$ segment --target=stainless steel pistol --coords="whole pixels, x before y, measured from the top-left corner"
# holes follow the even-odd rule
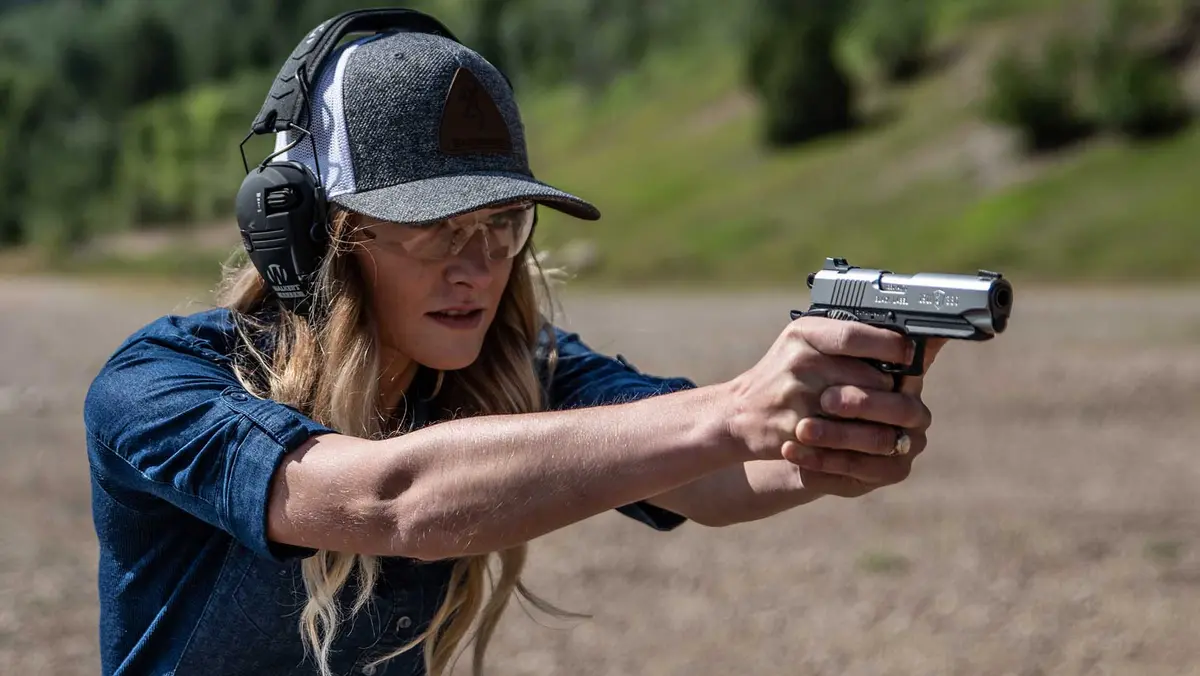
[[[1014,302],[1013,285],[998,272],[980,270],[974,275],[934,273],[896,274],[888,270],[854,267],[841,258],[826,258],[823,269],[808,276],[807,282],[811,292],[809,310],[790,312],[793,320],[806,316],[822,316],[836,319],[862,322],[896,331],[913,340],[914,348],[913,364],[897,364],[868,360],[880,370],[898,376],[923,375],[926,339],[943,338],[976,341],[988,341],[1007,329]]]

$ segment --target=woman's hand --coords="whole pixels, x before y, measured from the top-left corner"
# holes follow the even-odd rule
[[[895,401],[888,399],[881,404],[875,393],[893,389],[893,378],[862,360],[867,358],[896,363],[909,363],[913,357],[911,343],[898,333],[861,323],[816,317],[802,317],[788,325],[756,365],[726,384],[727,420],[728,433],[750,459],[797,459],[800,451],[797,434],[803,420],[805,433],[811,433],[810,428],[829,434],[828,439],[836,440],[845,435],[851,438],[822,446],[867,451],[877,439],[862,439],[862,430],[847,423],[828,428],[823,419],[820,426],[813,427],[814,419],[828,414],[821,400],[832,387],[830,405],[841,401],[841,394],[854,406],[853,392],[872,393],[861,405],[870,407],[866,412],[877,414],[881,407],[894,416]],[[905,418],[902,422],[916,426],[921,420]],[[894,435],[886,444],[892,446]]]
[[[927,432],[932,422],[932,414],[921,398],[924,381],[923,377],[905,377],[898,392],[893,392],[892,387],[872,388],[849,384],[829,386],[820,395],[820,413],[804,417],[797,425],[795,440],[785,442],[781,455],[798,467],[803,487],[814,492],[845,497],[858,497],[881,487],[901,482],[909,476],[914,458],[923,451],[927,443]],[[930,340],[927,345],[925,364],[926,373],[947,340]],[[907,436],[907,443],[902,442],[901,435]]]

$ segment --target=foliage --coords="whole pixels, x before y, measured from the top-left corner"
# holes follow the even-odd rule
[[[1030,150],[1043,151],[1062,147],[1098,130],[1135,139],[1161,136],[1179,132],[1188,122],[1192,114],[1174,65],[1158,45],[1146,39],[1161,19],[1155,6],[1133,0],[1105,0],[1099,25],[1082,34],[1060,30],[1051,36],[1038,60],[1025,59],[1012,47],[993,63],[987,113],[992,120],[1018,129]]]
[[[1177,76],[1168,65],[1153,56],[1142,54],[1121,54],[1107,67],[1097,70],[1097,121],[1105,128],[1133,138],[1154,137],[1176,132],[1189,121],[1190,111]]]
[[[1078,108],[1076,94],[1077,55],[1072,42],[1059,38],[1049,41],[1035,59],[1011,49],[997,58],[989,71],[991,88],[985,104],[986,115],[994,121],[1018,129],[1026,149],[1043,151],[1062,147],[1085,136],[1088,130],[1088,124]]]
[[[886,82],[909,82],[922,73],[927,64],[933,28],[933,6],[928,0],[866,0],[865,5],[856,21],[855,32],[858,39],[862,41],[875,69]]]
[[[1187,124],[1190,113],[1179,79],[1168,59],[1150,46],[1138,42],[1139,35],[1151,28],[1156,17],[1144,4],[1128,0],[1108,0],[1103,24],[1095,32],[1088,44],[1095,119],[1101,127],[1135,139],[1158,136],[1175,132]]]
[[[817,0],[807,3],[798,3],[787,0],[758,0],[748,39],[748,82],[761,99],[763,108],[763,138],[769,146],[789,146],[856,126],[856,88],[852,78],[838,58],[837,43],[850,15],[850,4],[842,0]]]
[[[34,4],[8,0],[0,4],[0,184],[8,200],[0,218],[0,246],[29,242],[52,247],[70,247],[92,233],[150,225],[180,224],[227,216],[240,175],[240,161],[234,152],[283,60],[315,24],[346,9],[395,5],[377,0],[46,0]],[[574,85],[598,96],[655,50],[672,49],[735,28],[721,4],[698,8],[689,0],[578,0],[416,0],[404,6],[432,12],[455,32],[503,68],[523,91]]]
[[[1011,160],[977,160],[950,134],[969,129],[981,110],[962,100],[963,71],[922,78],[906,88],[890,85],[923,72],[932,45],[959,44],[969,53],[985,42],[971,22],[1000,21],[1034,49],[1008,52],[992,68],[984,115],[1024,132],[1031,147],[1058,147],[1097,129],[1131,137],[1178,130],[1186,111],[1171,60],[1161,58],[1143,25],[1112,4],[1093,33],[1083,24],[1047,43],[1023,28],[1066,0],[755,0],[743,3],[688,0],[414,0],[404,5],[431,11],[505,70],[517,85],[538,175],[595,200],[606,214],[602,227],[584,229],[546,211],[538,232],[551,252],[584,236],[600,254],[594,274],[605,280],[714,280],[721,283],[794,281],[827,254],[907,269],[998,267],[1008,272],[1083,277],[1165,275],[1200,270],[1189,169],[1200,135],[1187,131],[1163,143],[1066,155],[1052,174],[1003,190],[973,177]],[[314,24],[344,8],[395,4],[360,0],[0,0],[0,186],[7,200],[0,214],[0,246],[31,242],[51,252],[74,247],[94,234],[150,226],[188,227],[202,221],[228,221],[242,168],[237,146],[285,56]],[[891,114],[886,123],[849,131],[880,99]],[[253,139],[246,149],[252,163],[267,154],[270,139]],[[172,251],[169,269],[182,271],[187,251]],[[1024,177],[1035,165],[1001,168]],[[763,144],[794,147],[787,152],[764,152]],[[858,50],[842,61],[848,41]],[[868,83],[870,69],[885,76]]]

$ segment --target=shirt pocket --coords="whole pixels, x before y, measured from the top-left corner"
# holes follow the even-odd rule
[[[246,625],[258,633],[264,641],[285,651],[302,650],[300,620],[307,599],[299,561],[279,563],[262,558],[247,550],[242,553],[246,560],[232,593],[232,599]],[[376,593],[358,612],[350,616],[357,588],[353,574],[337,595],[343,614],[331,651],[331,669],[336,674],[352,673],[362,654],[396,632],[397,610],[390,596]]]
[[[361,653],[351,673],[363,676],[406,676],[424,672],[424,644],[417,645],[383,663],[375,663],[410,644],[429,628],[436,613],[444,599],[453,562],[420,563],[400,558],[385,558],[382,563],[380,593],[389,599],[393,610],[391,627],[377,643]]]

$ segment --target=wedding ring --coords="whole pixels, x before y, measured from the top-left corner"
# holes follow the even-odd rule
[[[902,430],[898,430],[897,438],[892,449],[892,455],[905,455],[911,450],[911,439],[907,433]]]

